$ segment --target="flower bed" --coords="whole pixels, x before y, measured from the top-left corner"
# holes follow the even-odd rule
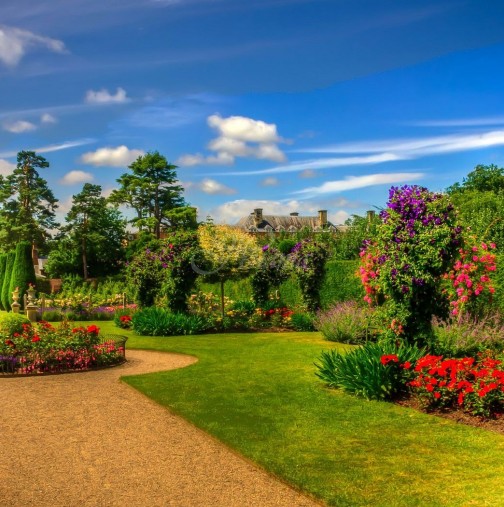
[[[56,328],[47,322],[43,321],[34,325],[22,323],[17,331],[0,334],[0,376],[34,375],[83,371],[118,365],[125,361],[125,347],[126,337],[117,335],[101,335],[97,326],[93,325],[86,327],[71,327],[67,322]]]

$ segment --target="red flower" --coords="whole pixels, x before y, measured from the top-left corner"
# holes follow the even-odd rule
[[[131,321],[132,320],[131,316],[127,315],[124,315],[120,317],[120,321],[124,323],[127,323]]]
[[[100,330],[99,329],[96,325],[91,325],[87,327],[87,332],[93,334],[98,334]]]
[[[434,393],[434,398],[436,399],[440,399],[441,395],[441,393],[437,392]]]
[[[410,369],[411,367],[411,363],[408,361],[407,361],[401,366],[405,369]]]
[[[15,347],[15,345],[13,341],[9,339],[5,341],[6,345],[10,346]]]
[[[40,341],[40,337],[38,335],[34,335],[31,341],[34,342],[38,342]]]
[[[386,365],[390,362],[399,363],[399,360],[398,356],[394,354],[389,354],[391,355],[382,355],[380,359],[382,365]]]

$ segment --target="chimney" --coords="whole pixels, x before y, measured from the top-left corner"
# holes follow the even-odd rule
[[[375,216],[375,211],[373,210],[369,210],[366,212],[367,218],[368,223],[372,222]]]
[[[328,222],[327,214],[327,210],[319,210],[318,212],[319,222],[319,226],[323,228],[327,226]]]
[[[261,208],[256,208],[253,213],[254,217],[254,221],[256,226],[258,226],[263,220],[263,209]]]
[[[290,216],[295,217],[299,216],[299,213],[297,212],[292,212],[291,211]]]

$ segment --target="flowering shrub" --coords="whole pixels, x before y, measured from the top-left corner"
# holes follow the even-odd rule
[[[443,359],[443,356],[427,355],[421,358],[414,364],[402,364],[403,370],[410,370],[413,378],[407,383],[415,394],[429,407],[458,407],[474,415],[488,417],[504,411],[504,368],[501,361],[484,354],[479,354],[477,360],[471,357]]]
[[[360,254],[362,262],[359,272],[366,291],[365,299],[370,303],[383,304],[382,313],[387,326],[386,334],[393,339],[402,336],[415,339],[429,334],[431,317],[445,312],[440,286],[441,277],[449,270],[462,243],[462,228],[457,224],[455,211],[447,196],[430,192],[425,187],[413,186],[404,186],[400,188],[391,187],[387,208],[380,213],[381,223],[378,227],[376,240],[366,242]]]
[[[262,258],[257,270],[253,276],[251,281],[254,300],[258,306],[268,300],[270,288],[277,288],[285,281],[289,278],[291,271],[291,267],[286,257],[278,250],[266,244],[262,249]]]
[[[323,352],[316,366],[318,370],[315,374],[327,383],[329,387],[340,388],[350,393],[369,399],[377,399],[384,400],[393,398],[402,392],[406,391],[406,384],[410,377],[409,370],[399,366],[404,365],[411,365],[426,352],[413,345],[402,344],[398,347],[391,343],[379,343],[367,342],[366,344],[347,353],[341,353],[336,350]]]
[[[23,374],[57,372],[72,370],[84,370],[99,366],[114,364],[124,361],[124,342],[120,343],[112,340],[103,342],[99,334],[99,328],[95,325],[71,328],[67,322],[57,328],[42,320],[37,324],[23,323],[21,332],[16,332],[9,334],[2,333],[0,337],[0,372],[7,373],[19,373]]]
[[[456,316],[460,316],[469,309],[474,313],[474,302],[477,297],[487,296],[487,298],[491,298],[495,291],[492,281],[489,275],[496,270],[496,256],[492,252],[496,247],[494,243],[487,244],[482,242],[480,245],[474,245],[469,248],[459,248],[459,257],[449,272],[443,275],[443,278],[448,281],[446,292],[450,301],[452,315]]]
[[[325,265],[328,255],[328,251],[320,244],[310,239],[306,239],[296,244],[289,255],[289,258],[293,265],[300,284],[303,299],[309,311],[314,312],[320,308],[320,291],[325,274]]]
[[[370,308],[361,306],[353,301],[346,301],[348,302],[338,303],[326,311],[322,311],[318,312],[315,322],[315,328],[321,332],[327,340],[346,343],[359,344],[373,338],[372,320],[373,312]]]

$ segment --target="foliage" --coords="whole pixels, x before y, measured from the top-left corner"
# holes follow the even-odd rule
[[[279,241],[277,247],[280,252],[285,255],[288,255],[297,243],[295,240],[288,238]]]
[[[132,329],[132,317],[134,310],[127,308],[123,309],[117,309],[114,314],[114,322],[116,326],[125,329]]]
[[[301,242],[297,243],[290,253],[289,258],[293,265],[299,282],[304,301],[309,311],[315,311],[320,308],[320,291],[325,273],[325,265],[327,258],[327,250],[323,248],[320,244],[310,239],[306,239]]]
[[[32,246],[30,242],[19,242],[16,248],[15,259],[12,268],[9,291],[11,295],[16,288],[19,288],[19,302],[23,307],[23,297],[27,290],[29,285],[35,286],[36,282],[36,277],[32,257]]]
[[[501,318],[498,314],[489,315],[479,318],[472,317],[467,312],[456,318],[452,318],[446,321],[434,318],[433,323],[433,328],[435,340],[432,346],[432,350],[435,354],[446,355],[452,357],[471,356],[475,356],[479,353],[489,350],[496,352],[500,352],[504,351],[504,326]]]
[[[113,191],[110,197],[110,201],[119,204],[123,204],[135,210],[136,216],[131,222],[141,230],[146,230],[152,233],[158,240],[161,236],[162,226],[170,226],[168,215],[170,211],[185,204],[182,196],[183,188],[177,184],[176,166],[167,162],[166,158],[156,151],[138,157],[129,167],[132,173],[124,173],[117,181],[121,187]]]
[[[487,191],[498,193],[496,192],[504,191],[504,169],[492,164],[490,165],[480,165],[482,164],[476,166],[474,170],[469,173],[467,177],[463,179],[463,184],[456,183],[448,188],[447,192],[452,195],[458,193],[462,193],[466,191],[489,192]]]
[[[262,249],[261,261],[251,280],[252,288],[254,296],[254,300],[257,305],[261,305],[268,300],[271,288],[277,288],[288,279],[291,273],[291,267],[285,256],[276,248],[265,245]]]
[[[349,393],[363,397],[367,399],[388,400],[392,399],[405,391],[406,383],[409,377],[409,369],[399,368],[399,365],[409,365],[413,363],[424,354],[424,350],[420,349],[413,345],[402,344],[398,347],[392,343],[380,343],[367,342],[366,344],[347,353],[340,353],[337,349],[323,352],[316,365],[317,369],[316,375],[331,387],[342,389]]]
[[[362,217],[357,215],[353,215],[345,221],[346,230],[336,232],[332,247],[332,254],[331,258],[335,260],[352,260],[357,259],[364,240],[374,236],[380,221],[378,216],[372,213],[371,217]]]
[[[308,332],[315,331],[314,319],[312,315],[308,313],[300,312],[294,312],[291,316],[291,326],[295,331],[299,331]]]
[[[373,318],[375,313],[368,307],[364,307],[353,301],[338,303],[325,311],[319,311],[315,320],[315,328],[322,333],[327,340],[344,343],[357,344],[361,344],[375,337]]]
[[[45,273],[52,278],[62,278],[69,275],[76,274],[83,271],[81,267],[82,263],[76,244],[69,237],[60,237],[47,243],[50,251],[44,269]]]
[[[168,336],[191,335],[198,334],[206,330],[207,325],[203,318],[198,316],[179,313],[172,313],[167,310],[155,307],[144,308],[136,312],[132,317],[132,326],[135,333],[147,336]]]
[[[17,166],[9,176],[0,178],[0,244],[4,252],[15,248],[20,241],[34,242],[38,245],[43,245],[46,239],[50,237],[48,230],[53,229],[57,226],[54,212],[57,207],[57,200],[47,185],[46,181],[39,174],[38,170],[48,168],[49,164],[45,158],[32,151],[20,151],[17,156]]]
[[[2,331],[0,335],[0,371],[25,374],[36,373],[48,373],[72,370],[85,370],[95,367],[116,364],[123,361],[124,353],[124,342],[117,342],[113,340],[103,341],[99,335],[100,329],[94,324],[87,327],[71,327],[68,323],[64,323],[57,328],[42,320],[40,323],[33,325],[28,322],[21,324],[21,329],[11,333]]]
[[[370,303],[383,304],[382,311],[389,338],[394,339],[398,336],[411,340],[424,341],[431,331],[430,324],[433,315],[444,316],[447,311],[446,303],[441,291],[440,284],[442,275],[449,270],[462,242],[462,228],[458,225],[454,208],[447,196],[430,192],[426,188],[417,186],[406,186],[399,188],[391,187],[387,208],[380,213],[382,222],[378,227],[375,239],[366,243],[360,254],[362,262],[360,269],[361,279],[366,291],[365,299]]]
[[[14,251],[7,253],[5,276],[2,284],[1,293],[2,304],[6,311],[10,311],[11,307],[12,298],[12,294],[10,291],[10,285],[12,270],[14,264],[16,253]]]
[[[6,272],[7,254],[0,254],[0,289],[3,286],[3,282],[5,278]],[[0,296],[0,309],[2,310],[6,310],[8,309],[3,306],[3,303]],[[1,294],[1,290],[0,290],[0,294]]]
[[[138,255],[127,265],[126,272],[126,279],[133,292],[135,301],[141,307],[148,307],[153,306],[164,280],[165,273],[161,263],[156,261],[157,257],[150,249],[147,249]]]
[[[427,355],[421,358],[413,365],[402,365],[403,369],[407,368],[412,370],[413,378],[408,383],[413,392],[417,396],[429,407],[459,407],[471,414],[486,417],[491,417],[501,413],[504,409],[504,368],[501,361],[488,355],[480,354],[477,359],[470,357],[465,357],[458,359],[449,358],[445,359],[441,356]]]
[[[7,314],[2,315],[0,322],[0,335],[6,335],[11,336],[15,333],[22,333],[23,329],[23,325],[31,323],[30,322],[25,315],[13,313],[12,312]]]

